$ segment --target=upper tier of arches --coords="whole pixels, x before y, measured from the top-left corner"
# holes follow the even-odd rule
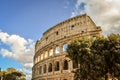
[[[37,53],[37,52],[45,47],[50,44],[56,42],[54,41],[58,41],[65,38],[76,35],[76,34],[80,34],[88,32],[88,33],[92,31],[101,30],[101,28],[96,26],[95,24],[88,15],[84,14],[83,15],[74,17],[64,21],[52,27],[45,32],[43,34],[42,38],[37,41],[35,47],[35,53]]]

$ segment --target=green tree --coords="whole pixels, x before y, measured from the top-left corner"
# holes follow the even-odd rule
[[[91,47],[91,54],[92,52],[94,56],[93,57],[94,59],[91,64],[95,66],[93,66],[94,71],[96,71],[99,76],[100,77],[104,77],[108,75],[107,72],[106,66],[108,61],[106,61],[106,53],[108,52],[107,47],[108,49],[108,42],[109,42],[107,38],[101,37],[100,37],[96,38],[96,39],[93,43]]]
[[[10,67],[11,68],[7,68],[7,72],[10,73],[18,71],[14,68]]]
[[[5,80],[6,76],[5,75],[9,74],[5,71],[1,71],[0,74],[1,77],[3,77],[3,80]]]
[[[21,78],[20,80],[27,80],[25,78]]]
[[[25,77],[24,73],[13,68],[8,68],[7,71],[1,71],[0,76],[4,77],[3,78],[3,80],[19,80],[17,79],[22,80],[27,80],[23,77]]]
[[[75,74],[75,79],[78,80],[80,79],[85,80],[102,80],[104,76],[105,78],[105,80],[108,80],[109,78],[109,77],[113,79],[113,78],[117,77],[116,78],[120,79],[120,35],[118,34],[112,34],[106,38],[102,37],[97,37],[96,40],[86,38],[84,39],[79,39],[75,40],[69,44],[67,50],[68,54],[67,56],[72,60],[76,62],[79,62],[77,63],[81,65],[78,67],[80,68],[76,69]]]
[[[92,54],[93,52],[95,56],[96,55],[100,56],[103,64],[98,66],[100,67],[102,73],[100,74],[104,74],[105,78],[105,80],[108,80],[110,78],[114,79],[112,78],[117,77],[119,80],[120,78],[120,35],[118,34],[112,34],[106,38],[100,38],[96,39],[92,45],[91,52],[92,50]]]
[[[73,61],[79,64],[80,64],[78,69],[76,69],[75,74],[75,80],[79,80],[80,79],[84,80],[89,79],[91,75],[89,73],[89,68],[88,64],[90,64],[89,58],[91,57],[89,56],[92,56],[90,48],[93,42],[93,40],[88,38],[83,38],[81,39],[77,39],[73,41],[69,44],[67,49],[68,55],[67,56]],[[93,77],[92,75],[92,79],[95,79]]]
[[[4,80],[17,80],[16,76],[12,74],[7,74],[6,76],[5,74]]]

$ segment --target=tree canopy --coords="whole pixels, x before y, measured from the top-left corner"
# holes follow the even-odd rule
[[[17,79],[22,80],[26,80],[25,77],[24,73],[15,69],[16,68],[7,68],[7,70],[5,71],[1,71],[0,73],[0,77],[2,77],[2,80],[19,80]]]
[[[103,78],[104,80],[108,80],[108,78],[113,78],[111,79],[115,78],[120,79],[120,35],[118,34],[111,34],[111,35],[105,38],[106,37],[96,37],[96,39],[88,38],[77,39],[73,41],[69,44],[67,49],[68,55],[67,55],[70,59],[79,64],[79,68],[76,69],[75,74],[75,79],[78,80],[80,79],[85,80],[98,80]]]

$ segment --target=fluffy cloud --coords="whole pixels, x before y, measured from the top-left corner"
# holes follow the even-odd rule
[[[34,42],[30,39],[23,39],[25,38],[18,36],[20,35],[10,35],[7,33],[1,31],[0,34],[0,42],[6,46],[9,46],[6,48],[1,48],[0,50],[0,54],[4,57],[6,57],[14,59],[22,64],[24,67],[25,68],[24,71],[27,75],[26,74],[27,79],[30,80],[30,79],[27,78],[32,78],[31,77],[31,72],[30,68],[31,70],[33,63],[34,48]]]
[[[106,36],[106,34],[115,33],[120,33],[120,4],[119,6],[120,1],[118,0],[77,0],[76,4],[75,5],[74,11],[72,12],[72,16],[78,15],[83,13],[87,13],[95,22],[97,25],[101,25],[103,32]]]
[[[31,80],[32,76],[31,77],[32,70],[31,69],[23,68],[18,70],[21,71],[25,73],[26,75],[26,80]]]
[[[12,58],[16,60],[22,64],[26,67],[31,68],[32,67],[32,63],[34,52],[34,43],[31,39],[27,39],[27,40],[23,38],[18,35],[9,35],[9,34],[4,32],[0,32],[0,39],[2,43],[8,46],[9,46],[10,49],[6,49],[2,48],[0,51],[1,54],[5,57],[7,57]]]

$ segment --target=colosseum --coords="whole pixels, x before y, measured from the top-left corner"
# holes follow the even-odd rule
[[[74,74],[72,72],[77,66],[67,57],[66,56],[67,52],[66,54],[67,45],[71,42],[70,41],[76,38],[83,37],[91,37],[95,38],[97,36],[102,35],[102,31],[100,26],[96,26],[96,25],[92,20],[87,14],[82,14],[82,15],[71,18],[64,21],[52,27],[45,32],[43,34],[42,38],[37,41],[35,47],[34,64],[33,68],[32,69],[32,80],[74,80]]]

